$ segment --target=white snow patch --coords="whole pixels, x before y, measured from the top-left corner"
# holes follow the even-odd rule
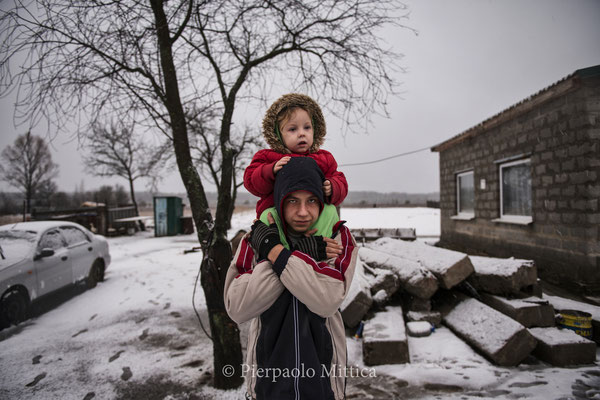
[[[417,236],[440,236],[440,210],[431,208],[420,207],[410,208],[356,208],[342,207],[340,213],[340,219],[347,221],[347,225],[350,229],[369,228],[415,228]]]
[[[381,289],[372,297],[373,301],[377,302],[378,303],[382,303],[386,301],[387,299],[387,293],[384,291],[386,290]]]
[[[477,274],[485,275],[506,276],[510,276],[518,272],[519,269],[523,266],[530,268],[534,268],[534,261],[529,260],[510,258],[499,258],[475,256],[469,256],[470,259]]]
[[[600,307],[560,297],[556,296],[549,295],[544,292],[544,299],[549,301],[556,310],[576,310],[586,312],[592,315],[593,320],[600,321]]]
[[[406,326],[410,336],[424,336],[430,334],[432,326],[429,322],[425,321],[413,321],[411,322],[407,322]]]
[[[371,319],[365,322],[364,331],[364,341],[377,341],[400,340],[406,340],[406,334],[403,316],[401,307],[388,307],[385,311],[379,312]]]
[[[560,329],[552,327],[550,328],[529,328],[530,333],[539,340],[549,345],[571,344],[576,343],[589,343],[591,341],[579,335],[573,331],[568,329]]]

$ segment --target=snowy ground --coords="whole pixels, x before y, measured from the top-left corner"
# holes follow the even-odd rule
[[[57,296],[56,304],[20,326],[0,332],[0,399],[220,399],[243,399],[243,388],[228,392],[216,390],[209,386],[212,369],[212,344],[202,331],[192,307],[192,295],[201,257],[200,252],[184,254],[183,251],[197,245],[194,235],[163,238],[154,238],[149,232],[134,236],[109,239],[113,261],[106,273],[106,281],[89,291],[75,289]],[[600,364],[575,368],[555,368],[531,358],[517,368],[503,368],[494,366],[445,328],[439,328],[428,338],[409,338],[411,364],[379,366],[375,369],[376,377],[348,377],[348,399],[439,398],[557,399],[562,398],[600,398]],[[352,228],[367,227],[414,227],[420,235],[439,236],[439,210],[420,208],[398,208],[394,209],[342,209],[342,216]],[[348,336],[348,353],[350,364],[362,367],[361,342]],[[248,229],[252,221],[253,212],[234,214],[232,236],[239,228]],[[205,324],[207,320],[203,292],[198,290],[195,303]]]

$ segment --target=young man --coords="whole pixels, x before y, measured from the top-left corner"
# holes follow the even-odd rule
[[[269,217],[269,226],[260,221],[255,222],[250,233],[241,242],[227,274],[224,297],[227,310],[231,318],[239,324],[252,319],[249,330],[246,363],[242,368],[246,378],[248,399],[343,399],[345,391],[346,341],[342,318],[338,310],[351,285],[358,250],[350,231],[340,221],[331,227],[318,227],[322,231],[332,231],[332,238],[311,235],[314,231],[313,226],[318,226],[323,207],[323,175],[315,161],[307,157],[294,157],[277,173],[274,190],[275,208]]]

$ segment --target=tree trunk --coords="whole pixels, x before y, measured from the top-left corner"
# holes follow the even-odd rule
[[[32,191],[30,187],[27,187],[25,195],[26,199],[26,211],[25,209],[26,214],[30,214],[31,212],[31,207]]]
[[[231,199],[231,203],[228,212],[228,220],[229,222],[227,228],[228,230],[231,229],[231,221],[233,213],[235,209],[235,204],[237,196],[237,186],[236,188],[235,183],[234,181],[233,190],[233,191]]]
[[[241,371],[242,354],[238,327],[226,313],[223,299],[224,281],[231,257],[231,248],[225,237],[226,230],[222,232],[224,224],[214,224],[200,177],[195,168],[191,157],[185,117],[179,94],[176,72],[172,56],[171,40],[166,16],[164,12],[162,0],[150,0],[156,23],[157,35],[166,96],[166,105],[170,118],[177,164],[189,198],[193,217],[196,224],[198,238],[203,251],[203,261],[201,267],[201,282],[205,295],[213,340],[214,374],[214,383],[217,388],[226,389],[239,387],[243,382]],[[232,376],[223,374],[223,367],[231,365],[235,372]],[[221,200],[222,193],[218,193]]]
[[[214,386],[220,388],[235,388],[241,386],[243,382],[242,371],[242,356],[238,325],[230,319],[226,311],[223,300],[223,293],[224,283],[231,257],[231,244],[225,237],[217,237],[208,251],[208,256],[203,259],[201,270],[201,282],[205,295],[213,340],[214,366]],[[233,374],[230,378],[221,373],[226,366],[231,366]]]
[[[135,194],[134,187],[133,179],[130,174],[128,178],[129,183],[130,193],[131,200],[134,206],[136,216],[140,215],[138,206],[137,202],[135,198]],[[145,232],[145,224],[140,219],[139,223],[140,229]]]

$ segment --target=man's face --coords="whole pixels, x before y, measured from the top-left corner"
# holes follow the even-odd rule
[[[295,233],[304,233],[309,230],[309,227],[318,219],[320,211],[320,203],[318,197],[307,191],[296,191],[287,196],[284,201],[282,208],[283,208],[284,219],[288,228]]]

